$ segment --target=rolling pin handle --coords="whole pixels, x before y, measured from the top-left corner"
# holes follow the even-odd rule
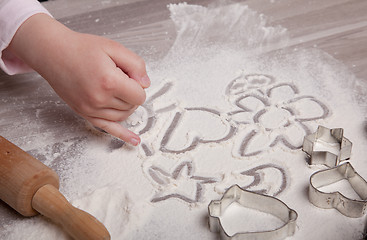
[[[61,193],[54,186],[47,184],[40,188],[33,197],[32,202],[32,207],[41,214],[49,218],[56,223],[60,224],[66,232],[68,232],[74,239],[81,240],[110,240],[110,235],[104,225],[91,215],[71,205]]]

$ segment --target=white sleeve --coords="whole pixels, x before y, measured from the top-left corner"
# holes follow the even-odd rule
[[[51,15],[37,0],[0,0],[0,68],[5,72],[10,75],[20,73],[28,72],[33,70],[29,66],[6,49],[10,43],[19,27],[30,17],[35,14],[39,13],[43,13]]]

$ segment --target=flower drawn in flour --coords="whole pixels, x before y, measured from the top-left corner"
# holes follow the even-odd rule
[[[204,193],[204,184],[210,184],[214,183],[219,180],[215,178],[209,177],[198,176],[194,174],[194,168],[192,162],[185,161],[176,166],[171,173],[159,167],[153,165],[149,167],[148,174],[151,179],[157,185],[159,189],[155,196],[150,201],[154,203],[170,199],[179,199],[184,201],[188,203],[196,203],[202,201]]]
[[[237,124],[247,126],[247,130],[245,134],[241,136],[240,143],[235,144],[235,154],[242,156],[251,156],[259,154],[267,148],[271,148],[281,143],[290,149],[297,149],[301,147],[304,136],[311,133],[309,126],[305,123],[326,118],[330,113],[329,109],[319,100],[312,96],[304,96],[300,94],[298,89],[293,83],[288,83],[272,84],[274,81],[272,77],[266,75],[259,77],[261,75],[257,75],[256,79],[263,79],[263,81],[256,81],[262,83],[260,88],[244,87],[238,81],[240,80],[233,81],[227,91],[232,102],[236,106],[236,110],[228,113]],[[249,79],[246,75],[244,79]]]
[[[261,74],[246,74],[242,73],[241,75],[230,82],[227,86],[226,91],[225,91],[227,96],[233,96],[242,94],[247,91],[253,89],[262,93],[262,89],[263,87],[267,87],[273,83],[275,82],[275,80],[271,75]]]

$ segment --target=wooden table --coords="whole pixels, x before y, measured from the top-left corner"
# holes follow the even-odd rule
[[[362,0],[337,0],[333,1],[327,0],[322,1],[312,0],[305,1],[299,0],[294,1],[286,0],[273,1],[263,0],[254,0],[240,1],[233,2],[244,2],[251,8],[269,17],[271,25],[281,25],[289,30],[293,40],[292,46],[300,45],[308,47],[317,46],[341,61],[353,71],[357,76],[366,82],[367,70],[366,66],[367,44],[367,18],[366,13],[367,3]],[[128,47],[137,51],[142,48],[152,46],[158,47],[157,51],[167,50],[174,39],[175,33],[172,23],[169,18],[169,12],[165,5],[172,3],[180,3],[176,0],[167,0],[151,1],[145,0],[135,1],[131,0],[119,1],[85,1],[57,0],[43,3],[56,18],[69,27],[77,31],[106,36],[121,41]],[[206,5],[212,1],[206,0],[199,0],[195,1],[186,1],[190,4]],[[165,54],[160,52],[160,56]],[[97,24],[96,19],[100,20]]]

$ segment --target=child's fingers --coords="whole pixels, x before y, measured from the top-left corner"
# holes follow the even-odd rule
[[[135,80],[128,77],[122,72],[116,72],[115,78],[118,80],[115,80],[113,91],[114,91],[114,96],[119,99],[125,102],[129,103],[133,105],[140,105],[144,103],[146,98],[146,94],[144,90]]]
[[[110,100],[112,101],[108,103],[108,106],[103,106],[100,108],[110,108],[122,111],[126,111],[131,109],[135,107],[136,105],[131,104],[127,102],[116,97],[112,97],[114,98]]]
[[[105,50],[118,67],[124,72],[131,78],[137,81],[142,86],[140,87],[146,88],[150,86],[150,80],[147,74],[144,60],[139,56],[133,52],[126,48],[121,44],[112,41],[110,45],[107,46]]]
[[[117,122],[126,120],[136,109],[139,106],[134,106],[128,110],[124,111],[122,111],[115,109],[110,108],[100,109],[96,110],[93,114],[88,115],[88,117],[95,118],[99,118],[111,121],[117,121]]]
[[[122,140],[135,146],[137,146],[140,142],[141,141],[139,136],[129,130],[125,128],[120,124],[116,122],[98,118],[94,118],[86,117],[86,118],[91,124],[104,130],[110,134]]]
[[[123,111],[129,110],[135,106],[135,105],[121,99],[113,95],[108,95],[108,93],[100,92],[98,92],[98,88],[97,90],[94,90],[94,92],[90,93],[91,97],[87,96],[81,99],[85,101],[79,101],[74,104],[77,108],[79,113],[83,113],[87,115],[88,115],[99,109],[110,108],[118,110]]]

